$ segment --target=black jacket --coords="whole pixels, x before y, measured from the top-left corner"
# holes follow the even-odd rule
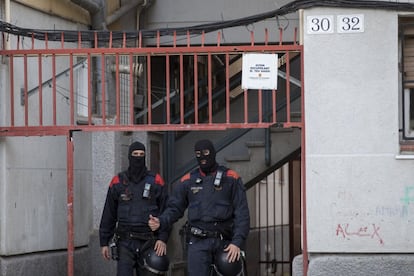
[[[169,199],[167,207],[160,217],[161,229],[168,229],[175,222],[184,215],[185,210],[188,208],[188,222],[190,226],[194,226],[209,231],[218,231],[222,233],[234,244],[242,248],[249,232],[250,224],[249,210],[244,186],[241,179],[235,171],[219,166],[217,171],[222,171],[223,175],[215,187],[216,172],[206,175],[198,169],[183,176],[175,188],[172,195]]]
[[[117,226],[118,231],[125,231],[147,233],[151,232],[148,223],[149,215],[158,216],[164,210],[167,199],[167,189],[161,176],[149,171],[137,182],[129,181],[127,170],[113,177],[112,181],[110,182],[102,215],[99,232],[100,236],[100,245],[106,247],[114,234]],[[165,242],[168,241],[169,229],[157,232],[158,236],[157,238]],[[145,184],[149,192],[147,197],[144,196]]]

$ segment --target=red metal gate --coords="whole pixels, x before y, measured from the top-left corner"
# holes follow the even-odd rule
[[[303,47],[296,42],[282,43],[283,31],[278,31],[279,40],[276,44],[268,41],[269,33],[265,30],[264,41],[256,42],[252,31],[249,45],[221,45],[219,32],[215,45],[205,45],[204,33],[201,34],[201,44],[192,45],[190,34],[179,37],[186,42],[178,45],[178,36],[174,34],[168,47],[161,45],[161,37],[158,32],[153,46],[143,46],[142,34],[138,32],[133,40],[127,33],[117,33],[116,39],[112,32],[95,33],[92,41],[83,40],[84,32],[65,37],[65,32],[51,38],[47,32],[26,37],[3,33],[3,47],[0,51],[4,64],[8,65],[9,82],[5,97],[9,103],[6,107],[5,118],[1,119],[0,136],[36,136],[63,135],[67,137],[68,275],[73,275],[73,150],[72,131],[173,131],[222,130],[232,128],[267,128],[276,124],[282,127],[302,127],[302,170],[304,170],[303,65],[302,53]],[[243,53],[272,53],[278,55],[279,77],[283,79],[282,89],[267,91],[257,90],[253,91],[240,89],[241,58]],[[292,106],[292,96],[298,90],[299,107]],[[281,97],[284,101],[283,113],[276,111]],[[6,40],[15,45],[13,49],[6,49]],[[306,254],[306,237],[304,237],[304,254]],[[156,83],[163,83],[161,91]],[[298,112],[303,116],[295,117]],[[217,119],[217,113],[223,114]]]

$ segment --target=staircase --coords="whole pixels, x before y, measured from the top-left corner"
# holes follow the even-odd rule
[[[195,168],[197,164],[194,154],[194,143],[200,139],[209,139],[213,142],[217,152],[216,157],[217,162],[234,170],[240,175],[247,190],[247,196],[251,212],[251,220],[255,222],[256,212],[254,208],[256,204],[255,189],[251,189],[264,178],[272,173],[294,158],[299,157],[301,150],[301,128],[284,128],[282,123],[286,121],[286,98],[280,93],[282,97],[278,99],[277,115],[281,125],[273,126],[268,129],[235,129],[215,131],[192,131],[175,134],[170,133],[165,143],[171,151],[166,166],[171,169],[168,180],[170,188],[186,173]],[[183,250],[183,235],[180,240],[170,241],[174,248],[174,256],[171,267],[174,276],[185,270],[185,250]],[[300,89],[292,89],[290,98],[291,104],[290,117],[291,121],[301,120],[300,105]],[[236,94],[231,103],[231,110],[243,110],[243,97]],[[174,225],[172,236],[179,236],[180,230],[186,220],[186,216]],[[220,110],[214,110],[214,120],[223,121],[226,115]],[[254,237],[261,231],[254,230],[251,235],[254,244],[261,242]],[[224,92],[224,88],[219,88],[214,94],[214,98]],[[199,101],[201,108],[208,102]],[[240,74],[235,73],[234,77],[238,79]],[[242,114],[232,114],[236,117]],[[232,86],[233,91],[238,90]]]
[[[294,128],[284,128],[272,127],[269,129],[261,129],[239,130],[216,132],[191,132],[175,142],[176,156],[176,175],[172,182],[176,181],[184,174],[197,166],[193,151],[193,145],[199,139],[210,139],[214,144],[217,152],[216,159],[219,164],[222,164],[236,171],[242,178],[246,188],[250,188],[263,178],[279,168],[288,161],[300,154],[301,140],[301,133],[300,129]],[[191,160],[184,163],[183,160]]]
[[[287,162],[290,158],[295,157],[300,153],[301,137],[300,129],[288,128],[283,128],[283,122],[287,122],[287,100],[286,89],[284,80],[287,75],[280,69],[279,74],[281,87],[277,94],[277,117],[281,124],[267,129],[237,129],[221,131],[193,131],[176,135],[172,142],[174,146],[173,161],[174,165],[169,182],[175,182],[183,175],[197,166],[193,151],[193,144],[200,139],[210,139],[214,143],[217,153],[217,162],[227,166],[240,174],[247,189],[254,186],[257,182],[277,169]],[[245,102],[242,95],[236,93],[241,90],[239,85],[241,81],[241,57],[233,57],[231,64],[230,86],[233,97],[231,103],[232,117],[243,122],[243,110]],[[300,104],[300,82],[291,76],[292,85],[289,99],[291,108],[290,113],[290,121],[301,121]],[[213,121],[224,122],[226,117],[225,110],[219,105],[213,107],[214,116]],[[251,107],[257,107],[257,99],[256,92],[252,92],[248,95],[251,106],[249,111],[254,114],[259,112]],[[263,91],[263,108],[269,108],[272,91]],[[213,99],[219,99],[225,92],[225,84],[213,90]],[[199,110],[206,107],[208,98],[199,101]],[[193,94],[193,88],[191,87],[185,94]],[[193,117],[192,108],[187,116]],[[262,117],[266,120],[266,113],[264,112]],[[224,73],[219,70],[218,75]]]
[[[237,172],[241,177],[247,189],[253,186],[263,178],[283,165],[292,158],[300,154],[301,140],[301,133],[300,129],[288,128],[290,129],[272,127],[270,130],[269,146],[266,146],[265,136],[262,140],[255,140],[245,141],[244,143],[247,150],[245,154],[238,154],[228,155],[225,157],[226,165]],[[268,158],[266,158],[267,153],[270,153]]]

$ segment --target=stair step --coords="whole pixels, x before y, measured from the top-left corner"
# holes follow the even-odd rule
[[[245,143],[247,147],[253,148],[254,147],[263,147],[265,146],[265,142],[263,141],[249,141]]]
[[[274,133],[289,133],[293,132],[293,128],[288,128],[273,126],[271,126],[270,129],[271,132]]]
[[[235,155],[227,157],[225,157],[225,161],[228,162],[246,161],[250,161],[250,156],[249,154],[246,154],[242,155]]]

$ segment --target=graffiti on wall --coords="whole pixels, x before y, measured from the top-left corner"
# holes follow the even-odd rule
[[[378,240],[379,244],[383,245],[385,243],[380,235],[380,227],[375,224],[361,226],[353,227],[348,223],[343,223],[345,224],[338,224],[336,230],[336,236],[340,236],[344,238],[344,239],[361,238],[375,239]]]
[[[409,203],[414,203],[414,194],[411,193],[414,193],[414,186],[406,186],[404,190],[404,195],[401,199],[402,203],[406,206],[411,204]]]

